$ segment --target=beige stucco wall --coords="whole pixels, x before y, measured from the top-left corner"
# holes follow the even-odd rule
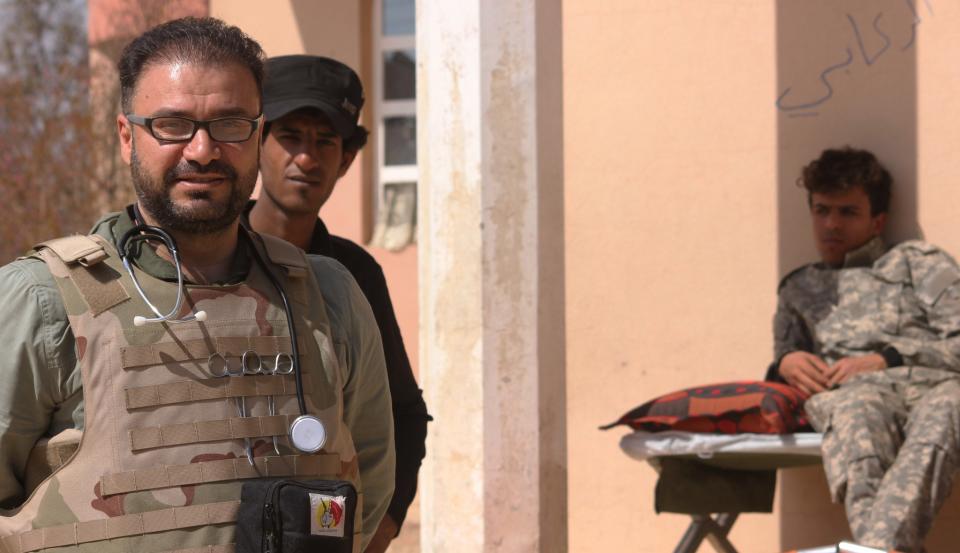
[[[776,81],[774,7],[771,2],[642,2],[605,0],[564,2],[564,71],[569,491],[571,551],[626,551],[659,553],[672,550],[686,523],[685,516],[653,514],[654,470],[624,456],[617,445],[623,430],[600,432],[596,428],[655,395],[696,383],[760,376],[769,358],[771,317],[777,273],[776,114],[769,108]],[[744,551],[775,551],[776,522],[769,517],[747,516],[736,525],[733,538]]]
[[[935,2],[935,13],[924,12],[925,20],[918,44],[917,107],[917,130],[918,142],[917,181],[918,185],[917,204],[919,225],[927,239],[944,247],[956,256],[960,256],[960,170],[960,157],[957,153],[960,142],[960,97],[957,93],[960,88],[960,61],[956,54],[960,49],[960,5],[954,2]]]
[[[368,108],[362,116],[364,125],[371,129],[372,121],[367,112],[373,103],[368,38],[369,0],[345,2],[338,0],[278,0],[267,3],[257,0],[210,0],[210,14],[240,27],[262,45],[268,56],[295,54],[323,55],[337,59],[354,68],[365,82]],[[363,245],[371,230],[370,196],[372,189],[368,158],[362,150],[350,170],[338,183],[333,194],[320,213],[331,232]],[[417,252],[415,244],[399,252],[391,252],[377,248],[367,248],[383,267],[406,348],[415,372],[418,365],[418,349]],[[372,148],[375,144],[373,136],[365,149]]]

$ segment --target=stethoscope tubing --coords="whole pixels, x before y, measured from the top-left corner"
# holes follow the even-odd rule
[[[251,243],[249,248],[253,251],[253,256],[258,265],[267,276],[271,283],[278,293],[283,304],[291,342],[291,352],[297,399],[301,416],[307,415],[307,410],[303,388],[302,373],[299,353],[297,332],[292,308],[287,295],[279,281],[261,257],[257,248]],[[246,232],[240,232],[252,243],[253,238]]]
[[[116,245],[123,265],[131,279],[138,293],[148,307],[156,316],[151,318],[139,317],[135,319],[135,323],[138,327],[147,322],[187,322],[200,319],[200,313],[192,314],[183,318],[176,318],[182,305],[184,284],[182,269],[176,244],[172,236],[160,228],[142,224],[138,224],[124,234]],[[156,238],[160,239],[170,251],[173,259],[173,263],[176,269],[178,291],[175,304],[171,311],[165,315],[148,299],[133,269],[127,250],[131,240],[148,240]]]

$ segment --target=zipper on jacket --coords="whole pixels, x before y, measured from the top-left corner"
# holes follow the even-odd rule
[[[264,506],[263,522],[264,542],[261,549],[266,553],[272,553],[279,550],[277,542],[278,538],[282,539],[281,517],[279,512],[275,512],[274,508],[278,504],[279,496],[279,490],[285,483],[281,481],[273,483],[266,494],[267,500]]]

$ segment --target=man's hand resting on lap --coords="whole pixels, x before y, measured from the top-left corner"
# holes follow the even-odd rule
[[[811,395],[824,391],[828,388],[829,379],[828,374],[830,367],[819,357],[811,353],[802,351],[795,351],[783,356],[780,362],[779,373],[787,383]]]
[[[843,383],[856,374],[879,371],[888,367],[883,355],[874,353],[856,357],[847,357],[839,360],[834,365],[830,367],[827,373],[828,379],[828,388]]]

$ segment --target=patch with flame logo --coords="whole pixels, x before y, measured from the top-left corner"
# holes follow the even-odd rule
[[[346,498],[342,496],[334,496],[322,494],[310,493],[309,495],[311,506],[311,535],[338,537],[344,537],[344,516],[346,509]]]

